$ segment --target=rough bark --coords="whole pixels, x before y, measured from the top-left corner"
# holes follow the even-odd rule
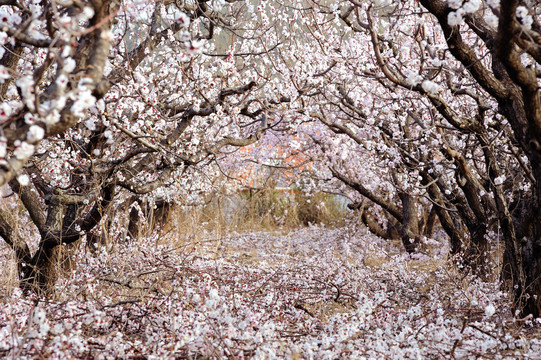
[[[50,231],[43,236],[38,248],[31,261],[31,269],[21,278],[21,288],[41,296],[51,296],[54,292],[54,285],[56,281],[58,272],[58,264],[61,257],[61,249],[59,244],[54,244],[49,241],[47,241],[51,235]],[[45,226],[52,231],[62,231],[65,206],[58,202],[50,204]]]
[[[402,206],[403,219],[400,230],[402,242],[407,252],[412,253],[417,252],[420,241],[419,221],[417,208],[415,200],[412,196],[406,193],[398,193],[401,200]]]
[[[138,239],[140,236],[140,232],[141,230],[139,212],[141,208],[142,204],[141,199],[137,199],[134,195],[132,198],[135,203],[131,208],[129,214],[128,233],[127,235],[132,239]]]
[[[430,209],[429,213],[424,224],[423,231],[424,236],[428,237],[432,237],[433,236],[437,218],[436,206],[432,206]]]

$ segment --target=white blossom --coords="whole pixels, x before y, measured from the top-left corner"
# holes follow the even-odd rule
[[[435,95],[441,90],[441,89],[439,85],[429,80],[424,80],[421,85],[424,91],[425,90],[428,94]]]
[[[4,83],[5,80],[10,78],[11,77],[9,73],[8,68],[2,65],[0,65],[0,83]]]
[[[521,19],[528,15],[528,9],[526,7],[522,6],[518,6],[516,10],[516,16]]]
[[[448,3],[449,7],[454,8],[452,9],[457,9],[461,7],[463,2],[462,0],[448,0]]]
[[[480,0],[470,0],[463,5],[462,9],[467,13],[472,13],[476,12],[480,8],[482,4]]]
[[[101,99],[97,101],[95,105],[98,111],[100,112],[104,112],[105,110],[105,101],[104,103],[103,99]]]
[[[112,42],[114,38],[113,33],[111,31],[107,30],[108,31],[102,31],[100,35],[101,38],[111,43],[113,43]]]
[[[530,29],[531,29],[531,25],[533,24],[533,19],[531,15],[530,16],[528,10],[526,7],[522,6],[518,6],[516,10],[516,15],[520,20],[520,21],[525,28]]]
[[[64,89],[66,88],[68,82],[68,78],[67,77],[65,74],[60,74],[55,81],[58,87],[63,90]]]
[[[53,109],[47,114],[43,120],[45,124],[52,125],[57,123],[60,119],[60,114],[58,110],[57,109]]]
[[[493,8],[494,9],[498,9],[500,5],[500,0],[486,0],[487,3],[489,7]]]
[[[32,143],[40,140],[43,139],[45,132],[43,128],[41,126],[37,125],[31,125],[27,134],[27,140]]]
[[[84,123],[87,128],[92,131],[96,130],[96,127],[94,119],[90,118],[89,117]]]
[[[8,119],[10,116],[12,112],[12,108],[11,107],[8,103],[4,102],[0,104],[0,122],[2,122]]]
[[[85,6],[82,13],[82,18],[85,20],[87,20],[93,17],[95,13],[93,8],[89,6]]]
[[[88,109],[92,105],[96,103],[96,98],[92,95],[90,89],[85,88],[80,90],[71,108],[73,115],[77,117],[84,117],[84,111]]]
[[[26,174],[22,174],[17,177],[17,180],[21,186],[27,186],[29,183],[29,178]]]
[[[35,123],[37,119],[36,118],[33,113],[32,113],[29,112],[24,115],[25,123],[31,125]]]
[[[420,83],[421,83],[423,79],[419,74],[412,72],[411,72],[406,79],[406,82],[411,86],[416,86]]]
[[[34,101],[35,103],[34,92],[34,79],[30,76],[23,76],[16,80],[16,85],[20,88],[23,98],[25,104],[31,111],[35,110],[35,106]]]
[[[197,54],[198,53],[202,50],[205,43],[205,41],[203,40],[193,40],[186,43],[186,52],[191,55]]]
[[[182,26],[187,27],[188,27],[190,23],[190,19],[189,16],[182,12],[180,12],[178,18],[177,17],[177,22],[179,22]]]
[[[488,14],[485,16],[485,20],[487,24],[493,28],[497,28],[498,26],[499,20],[497,16],[493,14]]]
[[[61,53],[61,57],[64,58],[68,58],[70,54],[72,49],[71,46],[67,45],[65,46],[64,46]]]
[[[455,26],[464,24],[464,20],[461,14],[457,11],[453,11],[448,14],[448,24],[451,26]]]
[[[52,333],[56,335],[60,334],[64,331],[64,327],[63,324],[59,323],[55,324],[51,330]]]
[[[504,182],[506,178],[505,175],[500,175],[500,176],[495,178],[494,180],[494,184],[497,186],[503,184],[503,182]]]
[[[488,317],[490,317],[495,314],[496,310],[493,304],[491,303],[485,307],[485,315]]]
[[[17,159],[22,160],[24,160],[30,157],[34,152],[34,145],[30,144],[25,141],[21,142],[16,148],[13,153]]]
[[[0,12],[0,25],[5,26],[15,26],[21,23],[22,20],[19,14],[15,13],[10,13],[4,10],[3,10],[1,11]]]

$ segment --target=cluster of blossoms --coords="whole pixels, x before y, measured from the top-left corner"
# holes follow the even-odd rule
[[[465,2],[461,0],[450,0],[448,3],[451,8],[456,9],[455,11],[451,11],[448,16],[448,21],[449,25],[453,26],[460,25],[464,24],[464,16],[471,13],[474,13],[480,9],[483,4],[481,0],[469,0]]]
[[[448,22],[450,26],[464,25],[464,16],[475,13],[483,7],[483,2],[480,0],[471,0],[467,1],[459,0],[449,0],[448,4],[453,10],[448,15]],[[486,3],[489,9],[486,9],[484,13],[484,18],[488,25],[494,28],[498,28],[498,19],[497,15],[500,4],[500,0],[488,0]],[[522,6],[517,6],[516,15],[523,27],[529,30],[533,23],[533,18],[526,7]]]

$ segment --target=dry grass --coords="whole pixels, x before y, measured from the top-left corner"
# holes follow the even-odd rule
[[[203,240],[208,241],[209,235],[216,240],[218,249],[221,245],[221,240],[229,234],[259,231],[286,233],[291,230],[310,224],[321,224],[326,226],[335,227],[344,225],[346,211],[343,205],[330,195],[324,194],[318,194],[309,198],[298,192],[294,193],[282,193],[269,188],[253,194],[241,193],[226,197],[217,197],[209,200],[205,205],[195,206],[177,206],[170,215],[166,224],[163,228],[159,242],[174,241],[181,245],[186,241],[198,242]]]

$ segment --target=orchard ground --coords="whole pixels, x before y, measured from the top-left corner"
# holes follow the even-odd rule
[[[460,273],[448,260],[446,243],[430,240],[424,244],[424,253],[412,258],[401,250],[398,244],[382,240],[353,223],[337,228],[310,226],[284,231],[218,233],[202,227],[181,237],[171,233],[142,238],[136,241],[110,244],[92,251],[82,242],[74,254],[77,266],[57,281],[55,297],[48,300],[24,297],[15,285],[15,267],[11,250],[4,244],[0,245],[0,265],[3,270],[0,286],[0,357],[16,359],[30,358],[87,359],[214,359],[225,358],[346,359],[541,359],[541,319],[518,319],[511,316],[511,305],[496,283],[486,283]]]

